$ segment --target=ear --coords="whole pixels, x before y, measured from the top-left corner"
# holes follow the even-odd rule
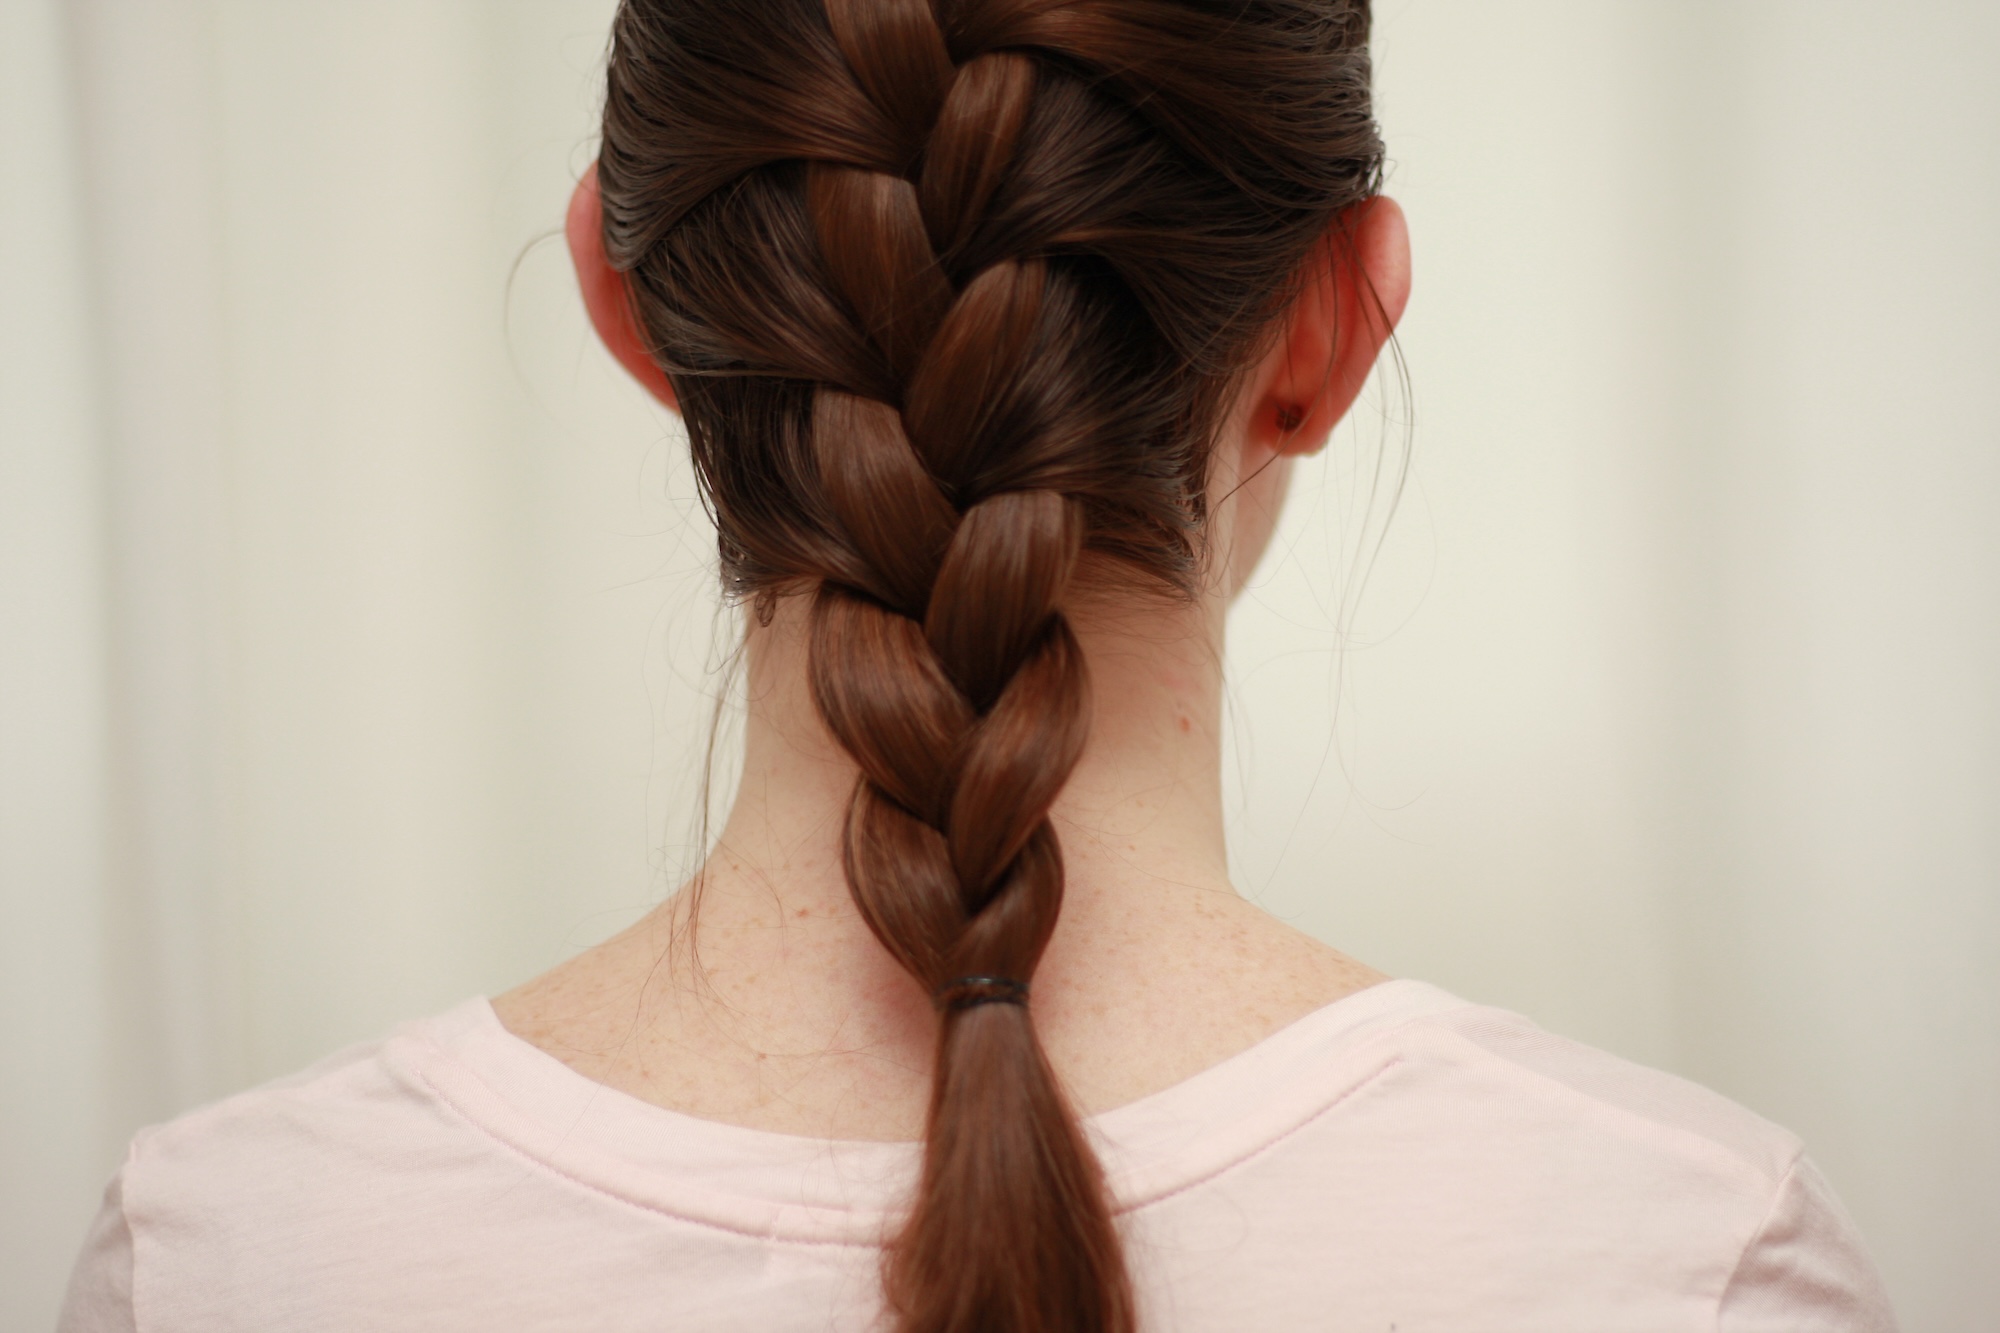
[[[677,398],[667,377],[649,355],[631,308],[625,276],[610,265],[603,248],[601,203],[597,181],[597,169],[594,161],[577,185],[569,205],[565,227],[568,246],[588,314],[602,342],[616,360],[656,398],[672,410],[678,410]]]
[[[1400,207],[1391,199],[1379,196],[1344,209],[1310,263],[1297,300],[1285,319],[1278,341],[1255,372],[1249,386],[1252,401],[1249,440],[1281,456],[1316,453],[1356,399],[1407,304],[1411,279],[1407,226]]]

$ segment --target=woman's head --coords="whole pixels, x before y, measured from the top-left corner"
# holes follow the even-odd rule
[[[580,269],[606,340],[683,413],[732,590],[759,603],[796,595],[810,602],[808,671],[819,714],[860,771],[844,840],[848,886],[877,938],[938,1004],[940,1028],[924,1170],[908,1223],[887,1254],[886,1293],[905,1330],[1130,1329],[1130,1293],[1097,1167],[1038,1045],[1024,997],[1062,902],[1062,855],[1047,814],[1090,729],[1087,666],[1068,619],[1080,580],[1188,598],[1200,591],[1218,544],[1211,483],[1321,438],[1353,396],[1400,302],[1400,234],[1390,205],[1369,217],[1382,159],[1370,107],[1366,3],[1337,0],[663,0],[626,0],[616,20],[597,192],[581,191]],[[1392,279],[1381,306],[1364,299],[1371,269]]]

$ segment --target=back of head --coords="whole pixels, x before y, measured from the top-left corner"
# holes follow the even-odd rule
[[[1131,1330],[1134,1307],[1099,1169],[1035,1037],[1026,994],[1062,902],[1062,854],[1047,815],[1089,729],[1086,667],[1064,612],[1079,572],[1185,594],[1198,579],[1209,448],[1229,394],[1342,209],[1373,194],[1382,162],[1369,96],[1367,0],[628,0],[616,19],[599,175],[607,256],[626,274],[638,324],[678,395],[732,590],[768,608],[776,596],[810,597],[810,681],[822,719],[861,770],[843,843],[849,888],[877,938],[938,1004],[940,1023],[924,1168],[911,1214],[885,1261],[888,1303],[908,1333]]]

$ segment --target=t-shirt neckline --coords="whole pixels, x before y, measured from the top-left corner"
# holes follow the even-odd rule
[[[889,1233],[909,1193],[919,1157],[917,1143],[812,1138],[714,1121],[653,1104],[594,1081],[504,1027],[487,999],[481,996],[396,1034],[384,1047],[384,1061],[506,1149],[587,1189],[698,1224],[808,1243],[877,1244]],[[1394,1063],[1394,1049],[1375,1039],[1415,1019],[1464,1002],[1420,980],[1393,979],[1341,997],[1189,1078],[1085,1120],[1120,1211],[1144,1208],[1255,1155],[1367,1085]]]

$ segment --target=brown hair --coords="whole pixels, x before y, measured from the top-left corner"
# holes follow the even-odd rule
[[[639,327],[676,390],[731,590],[767,610],[776,595],[810,594],[810,681],[820,714],[861,770],[845,832],[845,870],[855,903],[882,944],[939,1003],[941,1017],[921,1179],[908,1221],[885,1256],[886,1297],[904,1333],[1125,1333],[1137,1317],[1100,1171],[1021,1002],[1062,902],[1063,858],[1047,814],[1089,730],[1086,666],[1063,610],[1083,559],[1184,594],[1197,582],[1207,456],[1224,403],[1342,208],[1375,193],[1382,153],[1370,106],[1366,0],[624,0],[615,23],[599,172],[606,255],[626,273]]]

